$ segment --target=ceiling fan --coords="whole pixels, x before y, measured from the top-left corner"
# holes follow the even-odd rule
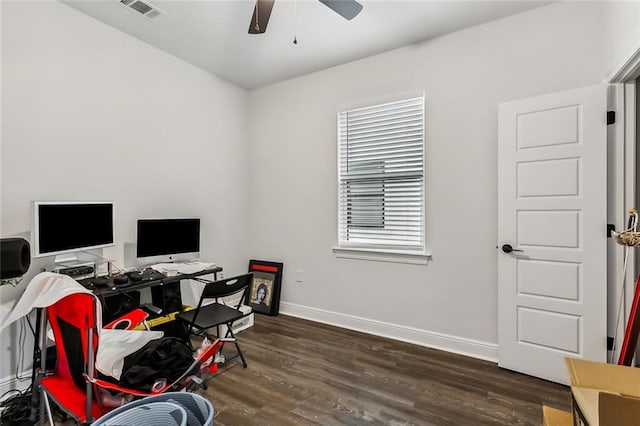
[[[266,30],[267,26],[275,0],[256,0],[254,10],[248,32],[251,34],[263,34]],[[322,3],[344,18],[350,20],[359,14],[363,7],[362,5],[355,0],[318,0]]]

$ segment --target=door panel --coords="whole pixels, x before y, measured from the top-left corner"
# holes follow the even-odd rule
[[[517,241],[519,245],[573,248],[578,248],[579,244],[579,225],[580,211],[534,211],[517,211]]]
[[[544,110],[535,110],[528,112],[524,112],[517,117],[517,145],[519,149],[533,148],[547,146],[576,143],[579,143],[579,124],[580,111],[577,105],[555,108]]]
[[[553,196],[572,195],[576,196],[579,195],[579,173],[580,159],[564,159],[562,160],[553,160],[519,163],[517,166],[517,188],[519,197]],[[549,179],[538,179],[542,175],[547,176]]]
[[[498,246],[509,244],[519,251],[507,253],[500,251],[498,258],[499,366],[561,383],[569,383],[562,358],[569,356],[605,362],[606,354],[606,92],[605,87],[594,86],[501,104],[499,109]]]
[[[580,282],[580,264],[567,262],[553,262],[533,260],[518,259],[517,269],[518,273],[518,290],[519,294],[526,294],[577,301],[579,296]]]
[[[518,341],[521,343],[527,343],[545,348],[560,349],[567,352],[578,353],[579,349],[579,331],[580,319],[577,315],[572,315],[538,309],[518,307]],[[554,333],[548,332],[553,328]]]

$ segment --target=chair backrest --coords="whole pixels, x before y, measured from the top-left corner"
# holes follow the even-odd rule
[[[244,274],[207,283],[202,293],[200,303],[201,305],[203,300],[208,299],[216,299],[233,295],[242,291],[243,293],[238,306],[246,300],[249,285],[252,281],[253,273]]]
[[[77,293],[66,296],[47,308],[47,318],[53,332],[56,343],[57,358],[56,373],[59,377],[74,383],[84,391],[86,384],[83,374],[94,367],[89,364],[89,332],[93,330],[93,342],[92,354],[97,350],[98,340],[96,324],[97,316],[96,312],[97,306],[95,296],[85,293]]]

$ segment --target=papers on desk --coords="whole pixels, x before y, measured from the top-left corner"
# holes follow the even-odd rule
[[[201,262],[185,262],[183,263],[161,263],[150,266],[153,269],[168,276],[174,276],[180,274],[191,274],[199,272],[208,269],[215,268],[215,263]]]

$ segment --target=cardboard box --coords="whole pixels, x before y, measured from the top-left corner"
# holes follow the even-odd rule
[[[575,401],[574,414],[581,418],[590,426],[624,426],[640,424],[640,368],[629,367],[569,358],[564,359],[570,374],[571,390]]]
[[[555,409],[547,406],[543,406],[543,426],[573,426],[573,418],[572,413],[562,410]]]

